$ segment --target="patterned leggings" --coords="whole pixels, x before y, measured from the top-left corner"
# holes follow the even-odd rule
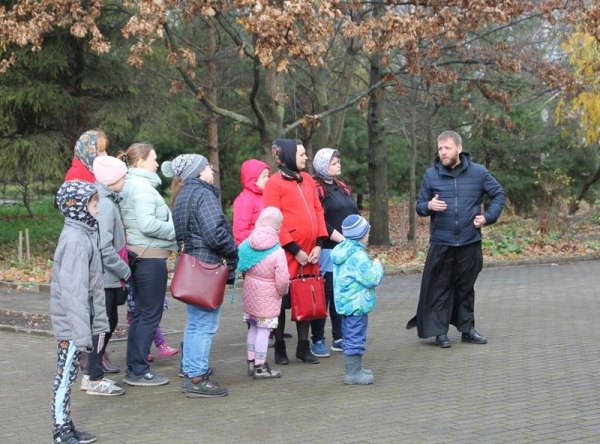
[[[66,434],[72,431],[72,425],[70,408],[71,404],[71,389],[77,378],[80,362],[81,352],[77,351],[75,345],[70,341],[59,341],[57,345],[57,365],[52,388],[53,392],[51,413],[53,422],[53,432],[55,436]]]

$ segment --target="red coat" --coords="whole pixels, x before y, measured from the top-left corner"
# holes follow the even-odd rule
[[[315,182],[309,174],[302,172],[303,181],[299,183],[293,180],[284,180],[279,173],[272,175],[267,182],[264,191],[264,207],[273,206],[280,209],[283,215],[283,221],[279,235],[280,242],[282,246],[295,242],[308,254],[316,245],[318,237],[328,237],[324,216],[324,212],[320,202]],[[299,274],[300,265],[292,254],[286,251],[286,257],[288,264],[290,278],[294,278]],[[310,270],[304,270],[305,273],[318,273],[318,263]]]
[[[66,174],[64,181],[73,180],[77,179],[92,183],[96,182],[96,179],[93,173],[77,158],[73,158],[72,163],[70,168]]]

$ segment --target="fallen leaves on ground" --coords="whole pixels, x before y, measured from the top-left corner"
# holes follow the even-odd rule
[[[570,220],[568,226],[561,226],[561,233],[542,234],[538,232],[538,222],[534,219],[524,219],[504,213],[497,224],[483,228],[482,233],[488,246],[484,246],[484,261],[506,261],[559,256],[564,257],[571,256],[597,254],[600,249],[600,226],[594,223],[594,213],[590,210],[579,212],[577,217]],[[390,246],[369,245],[368,250],[373,256],[380,259],[387,270],[419,269],[424,264],[429,242],[429,218],[416,217],[417,233],[414,241],[407,241],[407,236],[409,221],[409,209],[407,203],[391,203],[389,208]],[[44,242],[44,246],[38,254],[32,256],[30,264],[15,264],[16,252],[5,244],[0,252],[0,280],[23,283],[26,289],[27,284],[48,283],[51,279],[53,248],[53,242]],[[507,248],[499,248],[505,244],[510,244]],[[169,262],[172,269],[174,257]],[[517,251],[510,251],[511,244]],[[362,214],[368,218],[368,211]]]

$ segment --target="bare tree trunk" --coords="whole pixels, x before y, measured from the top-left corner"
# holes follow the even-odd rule
[[[278,73],[275,67],[266,67],[264,80],[265,88],[265,115],[267,130],[264,137],[266,139],[260,140],[268,153],[273,139],[282,135],[285,106],[284,102],[285,96],[283,85],[283,74]]]
[[[339,81],[336,86],[339,88],[339,93],[336,99],[336,103],[340,104],[348,102],[348,100],[353,78],[357,68],[357,42],[352,38],[348,44],[344,57],[344,66]],[[346,110],[332,115],[331,127],[329,141],[329,146],[336,148],[339,147],[340,142],[345,120]],[[361,15],[358,11],[353,11],[352,21],[359,23]]]
[[[207,71],[208,76],[206,89],[205,90],[207,99],[212,103],[217,105],[217,90],[216,90],[218,71],[216,59],[217,43],[217,34],[216,23],[212,20],[208,20],[208,31],[209,31]],[[218,115],[210,110],[207,124],[208,146],[208,158],[209,162],[213,167],[215,173],[214,178],[214,185],[220,188],[220,168],[219,157],[218,134]]]
[[[416,196],[416,166],[418,158],[417,125],[417,111],[416,100],[411,100],[410,113],[410,130],[411,152],[411,158],[409,174],[410,185],[408,210],[409,216],[409,228],[407,234],[407,241],[415,241],[417,234],[417,225],[415,208]],[[416,97],[416,88],[413,93]]]
[[[30,218],[33,218],[33,212],[31,206],[31,195],[30,186],[29,182],[27,178],[23,178],[22,180],[17,180],[21,187],[21,196],[23,204],[27,211]]]
[[[313,89],[316,101],[314,107],[315,115],[329,109],[328,89],[327,80],[328,74],[330,73],[321,67],[311,69],[311,76],[313,85]],[[312,146],[316,148],[317,150],[325,147],[329,147],[330,141],[330,116],[327,116],[320,121],[320,125],[314,129],[314,134],[312,138]]]
[[[387,146],[385,138],[385,128],[383,120],[384,112],[383,112],[385,88],[371,93],[370,98],[367,121],[368,125],[369,155],[369,178],[370,218],[371,230],[370,243],[377,245],[390,245],[387,176]],[[380,54],[376,52],[370,57],[370,86],[374,85],[379,82],[382,76]],[[374,5],[374,16],[382,15],[383,5],[380,1]]]
[[[584,196],[592,185],[597,182],[600,178],[600,166],[594,173],[594,174],[585,181],[576,197],[572,199],[569,208],[568,215],[571,216],[575,214],[579,208],[579,205]]]

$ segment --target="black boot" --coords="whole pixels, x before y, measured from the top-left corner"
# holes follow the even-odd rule
[[[477,344],[485,344],[487,343],[487,339],[483,336],[478,333],[475,329],[473,325],[470,329],[470,331],[466,333],[462,333],[461,338],[461,342],[465,342]]]
[[[310,347],[310,342],[307,340],[299,340],[298,343],[296,354],[297,359],[301,360],[305,363],[316,364],[320,363],[317,357],[311,352]]]
[[[276,341],[274,347],[275,363],[279,365],[285,365],[289,364],[289,359],[286,352],[286,345],[284,341]]]

